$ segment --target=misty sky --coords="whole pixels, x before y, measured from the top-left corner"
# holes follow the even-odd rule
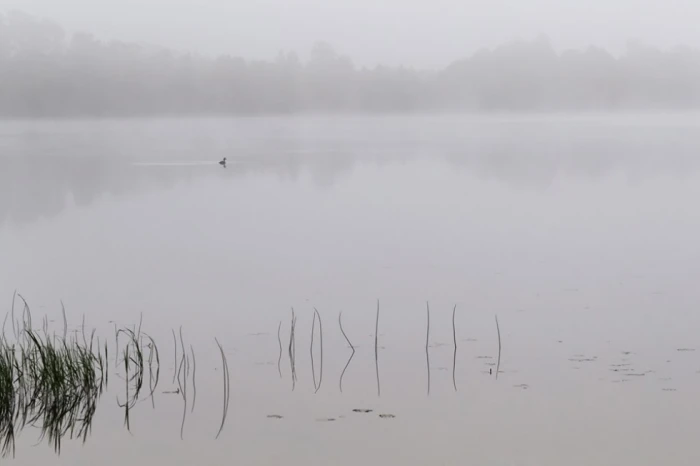
[[[663,48],[681,44],[700,46],[700,0],[314,0],[2,0],[1,10],[16,9],[55,20],[70,32],[78,30],[90,32],[103,39],[116,39],[162,45],[181,50],[217,54],[225,53],[251,58],[273,58],[279,50],[296,50],[304,57],[316,40],[327,40],[339,51],[352,57],[356,64],[369,65],[380,63],[392,65],[402,64],[419,67],[440,67],[482,48],[519,38],[529,39],[541,33],[547,34],[557,48],[581,48],[591,44],[603,46],[615,54],[621,52],[630,38]]]

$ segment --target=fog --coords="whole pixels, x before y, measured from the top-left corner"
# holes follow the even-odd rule
[[[3,0],[0,6],[0,308],[0,463],[31,466],[246,464],[251,465],[387,465],[697,466],[699,368],[700,188],[700,7],[690,1],[417,0],[300,0]]]
[[[681,117],[660,119],[656,116],[595,118],[577,117],[518,118],[505,125],[496,120],[432,116],[423,118],[401,117],[375,117],[322,121],[321,117],[286,118],[280,117],[250,119],[233,127],[225,121],[207,119],[157,120],[33,122],[29,131],[23,122],[7,122],[0,131],[1,151],[19,156],[0,157],[0,229],[6,222],[23,225],[58,216],[72,203],[87,208],[106,196],[135,197],[152,190],[165,189],[210,178],[238,182],[247,177],[264,177],[299,184],[307,175],[313,188],[326,193],[352,176],[362,165],[374,165],[388,170],[392,165],[415,164],[429,158],[453,171],[467,173],[483,183],[491,180],[514,191],[544,194],[559,177],[595,183],[620,173],[636,184],[660,178],[679,180],[698,176],[700,141],[696,136],[698,125]],[[212,170],[209,164],[197,164],[203,153],[214,161],[233,154],[245,154],[233,170]],[[663,141],[672,141],[673,151]],[[168,164],[173,158],[181,162]]]
[[[434,70],[402,66],[366,66],[332,43],[321,41],[311,44],[309,53],[288,49],[262,61],[239,47],[240,55],[215,55],[195,53],[129,41],[103,39],[101,35],[68,31],[56,22],[14,10],[0,17],[0,115],[5,117],[50,116],[119,116],[185,114],[266,114],[316,112],[561,111],[679,110],[694,109],[700,105],[700,49],[688,45],[666,49],[631,41],[619,55],[594,45],[573,49],[558,49],[551,38],[542,34],[526,40],[512,40],[468,54],[475,47],[466,45],[447,66]],[[167,21],[152,20],[153,29],[170,22],[171,14],[159,11]],[[191,20],[201,29],[209,29],[206,17]],[[253,36],[247,37],[244,28],[238,42],[258,43]],[[396,51],[405,50],[411,43],[395,42]],[[424,42],[437,51],[440,44],[426,38]],[[665,10],[661,18],[675,10]],[[293,42],[279,41],[287,47]],[[421,37],[430,35],[422,29]]]
[[[665,2],[654,0],[592,0],[584,2],[573,0],[432,0],[386,0],[379,2],[368,0],[270,0],[247,2],[220,0],[4,0],[2,8],[15,9],[55,19],[71,32],[84,31],[92,33],[103,39],[156,44],[179,50],[217,55],[229,54],[256,59],[271,59],[282,49],[291,49],[306,54],[317,40],[327,41],[346,53],[362,66],[400,65],[439,69],[484,47],[493,47],[512,40],[533,38],[542,33],[550,36],[558,51],[569,48],[602,47],[616,55],[624,52],[628,40],[637,40],[666,49],[681,44],[700,46],[700,31],[697,27],[700,7],[695,0],[676,0]]]

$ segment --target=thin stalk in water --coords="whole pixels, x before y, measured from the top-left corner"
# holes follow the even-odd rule
[[[312,322],[311,336],[310,343],[310,352],[311,368],[313,384],[316,391],[317,389],[317,384],[315,371],[314,352],[313,353],[314,345],[314,337],[315,331],[316,313],[314,309],[314,311]]]
[[[283,350],[281,338],[281,331],[282,321],[280,321],[278,327],[277,338],[278,336],[279,352],[278,361],[277,365],[280,378],[282,378],[281,365],[282,354]]]
[[[115,339],[115,368],[118,367],[119,355],[119,333],[116,322],[114,323]]]
[[[323,378],[323,331],[321,318],[320,314],[316,308],[314,308],[315,314],[318,318],[319,326],[319,331],[320,353],[320,368],[318,384],[316,388],[315,393],[319,391],[321,387]]]
[[[375,342],[374,346],[375,352],[375,365],[377,385],[377,391],[379,397],[381,395],[380,382],[379,372],[378,353],[378,339],[379,317],[379,300],[377,300],[377,305],[375,327]]]
[[[155,409],[155,403],[154,394],[159,382],[160,372],[160,363],[159,352],[156,344],[153,338],[146,334],[146,337],[150,340],[149,347],[149,386],[150,392],[149,396],[152,402],[153,409]],[[153,370],[154,358],[155,356],[155,376]]]
[[[19,297],[23,301],[24,305],[22,316],[22,320],[23,330],[31,332],[32,330],[32,320],[31,311],[27,301],[25,299],[21,294],[17,293],[17,297]],[[19,330],[19,324],[18,327]]]
[[[452,375],[454,390],[457,391],[456,376],[456,371],[457,349],[457,344],[456,327],[455,323],[456,309],[457,305],[455,304],[452,315],[453,342],[454,349],[453,358],[453,362]]]
[[[138,327],[138,331],[136,332],[136,336],[137,340],[140,340],[142,324],[143,320],[143,312],[140,313],[140,318]]]
[[[18,338],[14,311],[15,307],[15,300],[17,293],[16,289],[13,294],[12,302],[11,315],[12,321],[13,333],[16,341]]]
[[[136,404],[143,386],[144,366],[143,352],[134,332],[129,329],[123,328],[118,331],[118,335],[122,333],[126,335],[128,339],[123,354],[123,362],[125,370],[125,378],[124,376],[126,390],[124,403],[118,402],[119,406],[125,409],[125,425],[130,432],[130,412]],[[88,348],[85,340],[85,348]]]
[[[288,350],[290,362],[292,383],[292,390],[296,389],[295,388],[297,378],[296,374],[295,357],[295,332],[296,318],[293,307],[292,310],[292,316],[290,330],[290,335],[289,346]]]
[[[345,332],[342,325],[342,310],[339,314],[339,325],[341,332],[348,344],[352,350],[352,352],[340,376],[339,383],[339,389],[342,394],[342,384],[344,375],[349,365],[355,354],[355,349]]]
[[[430,321],[430,313],[429,302],[426,303],[427,317],[426,336],[425,349],[427,369],[427,394],[430,395],[431,379],[430,369],[429,346]]]
[[[192,358],[192,378],[193,398],[192,403],[191,412],[194,412],[196,401],[196,393],[197,395],[196,386],[196,363],[195,354],[192,345],[190,345],[191,354]]]
[[[501,353],[502,348],[501,343],[501,336],[499,324],[497,315],[495,315],[495,321],[497,329],[498,339],[498,355],[496,373],[495,378],[498,379],[499,369],[500,371]]]
[[[67,333],[68,329],[67,318],[65,308],[63,301],[61,301],[62,313],[63,321],[64,325],[63,340],[65,341],[67,338]]]
[[[87,346],[87,341],[85,331],[85,314],[83,314],[82,319],[81,329],[83,341],[84,345]]]
[[[177,370],[177,360],[178,362],[177,355],[177,340],[176,335],[174,329],[171,329],[172,331],[173,340],[174,344],[174,358],[173,362],[174,366],[173,379],[172,383],[174,384],[176,380]]]
[[[227,417],[229,404],[230,392],[230,383],[228,367],[227,360],[223,348],[216,338],[215,340],[217,345],[220,351],[222,360],[223,388],[223,404],[222,419],[220,427],[215,438],[218,439],[218,438],[222,431]]]
[[[184,365],[185,371],[183,379],[181,386],[181,393],[183,400],[183,414],[180,435],[182,441],[184,438],[184,427],[186,419],[187,407],[187,386],[188,370],[186,351],[182,331],[182,326],[180,326],[179,332],[180,340],[182,351],[182,359],[179,372],[178,370],[178,383],[180,383],[180,374]]]

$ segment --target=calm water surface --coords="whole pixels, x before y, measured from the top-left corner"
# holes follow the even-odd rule
[[[700,119],[697,115],[621,116],[566,117],[346,117],[38,122],[0,122],[0,299],[8,311],[15,288],[30,302],[37,321],[46,314],[54,327],[62,327],[61,299],[74,326],[82,320],[105,336],[113,335],[113,324],[132,325],[143,315],[143,325],[160,343],[164,365],[155,410],[145,401],[133,413],[131,435],[124,429],[116,401],[121,385],[111,382],[87,444],[67,441],[59,458],[29,429],[22,432],[13,464],[103,464],[390,465],[696,465],[700,382]],[[181,439],[182,399],[162,392],[173,389],[172,329],[180,328],[197,353],[198,397]],[[323,318],[324,357],[322,387],[315,393],[310,361],[310,336],[314,306]],[[222,410],[221,366],[214,337],[223,342],[233,379],[229,417],[221,437],[214,441]],[[292,306],[297,313],[297,382],[293,391],[287,352]],[[357,352],[339,388],[339,377],[351,352],[338,328],[338,312]],[[376,299],[380,299],[378,396],[374,349]],[[496,313],[501,327],[503,350],[499,378],[494,377],[497,352]],[[454,388],[452,310],[455,303],[458,348]],[[425,353],[426,301],[430,302],[429,362]],[[283,351],[279,374],[277,330],[281,320]],[[216,163],[227,156],[226,169]]]

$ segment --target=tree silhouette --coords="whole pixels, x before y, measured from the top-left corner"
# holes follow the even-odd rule
[[[362,112],[603,110],[632,109],[691,109],[700,107],[700,50],[686,47],[665,51],[630,42],[626,53],[618,58],[599,48],[557,53],[544,35],[529,41],[514,41],[455,62],[437,72],[424,72],[402,67],[359,67],[324,41],[314,45],[305,63],[294,52],[284,51],[271,61],[258,61],[228,56],[210,58],[121,42],[105,42],[82,32],[68,37],[57,24],[16,11],[0,16],[0,117],[42,116],[143,115],[183,114],[246,114],[311,112]]]

